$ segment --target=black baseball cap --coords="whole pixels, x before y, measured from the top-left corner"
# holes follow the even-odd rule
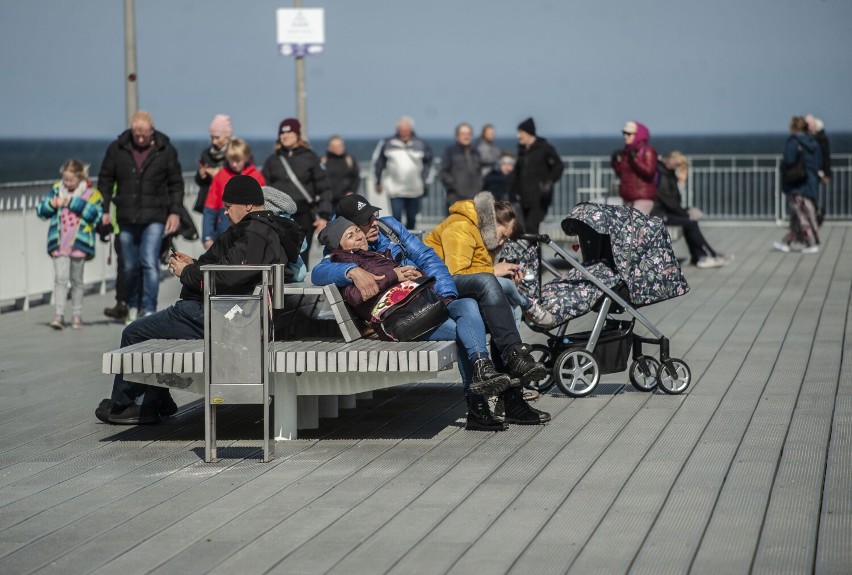
[[[361,195],[354,194],[343,197],[337,204],[336,215],[347,219],[357,225],[362,226],[368,224],[371,217],[377,216],[380,209],[373,206]]]

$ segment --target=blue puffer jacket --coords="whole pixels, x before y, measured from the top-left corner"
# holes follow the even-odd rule
[[[822,160],[819,145],[813,138],[803,133],[797,133],[790,136],[786,143],[782,162],[786,167],[795,164],[799,146],[805,152],[805,162],[807,173],[807,180],[798,186],[783,190],[784,192],[807,196],[816,201],[818,196],[819,183],[820,179],[818,173],[821,168]]]
[[[394,258],[401,261],[400,265],[413,265],[424,271],[426,275],[436,278],[435,289],[439,296],[458,298],[458,292],[454,282],[445,264],[437,255],[433,249],[425,245],[413,235],[398,221],[390,216],[379,218],[398,235],[401,243],[408,255],[408,258],[401,258],[402,247],[394,243],[380,230],[378,239],[369,245],[370,251],[382,252],[389,250]],[[352,263],[336,263],[329,260],[326,249],[326,257],[314,267],[311,273],[312,283],[321,286],[333,283],[339,287],[344,287],[353,283],[346,275],[349,270],[357,266]]]

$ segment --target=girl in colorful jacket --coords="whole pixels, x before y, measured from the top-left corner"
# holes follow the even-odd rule
[[[54,292],[55,314],[49,325],[58,331],[64,328],[64,313],[70,280],[72,301],[72,329],[80,329],[83,325],[81,317],[84,289],[83,263],[95,257],[95,226],[103,217],[103,200],[101,194],[88,180],[87,168],[79,160],[71,159],[64,163],[60,169],[62,180],[56,183],[38,206],[36,212],[39,218],[49,221],[47,251],[54,261],[55,279]]]

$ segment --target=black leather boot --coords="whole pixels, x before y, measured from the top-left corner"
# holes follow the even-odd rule
[[[547,368],[541,363],[535,361],[525,345],[520,344],[513,347],[509,352],[505,358],[506,367],[511,378],[516,378],[520,380],[522,386],[526,386],[532,383],[537,382],[546,377],[548,373]]]
[[[104,315],[107,317],[120,320],[125,320],[127,316],[128,312],[128,307],[127,302],[117,301],[115,306],[111,308],[105,308],[103,311]]]
[[[465,428],[468,430],[489,431],[503,431],[509,428],[507,425],[493,417],[489,407],[488,402],[484,397],[477,395],[467,397],[468,408],[467,419]]]
[[[486,358],[482,358],[474,361],[473,366],[473,379],[469,389],[472,394],[488,396],[498,394],[510,387],[511,381],[508,375],[497,372],[491,360]]]
[[[545,423],[550,421],[551,417],[549,413],[532,408],[523,398],[523,393],[521,389],[517,388],[511,388],[500,394],[495,411],[503,414],[503,419],[506,423],[510,423],[524,425],[536,425]]]

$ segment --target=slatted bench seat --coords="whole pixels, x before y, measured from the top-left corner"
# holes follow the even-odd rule
[[[307,284],[287,284],[283,291],[288,305],[284,309],[285,332],[296,333],[309,324],[329,322],[338,329],[333,337],[312,334],[310,339],[273,342],[269,371],[271,376],[271,393],[275,399],[273,406],[275,439],[296,439],[298,429],[317,428],[319,417],[335,417],[339,408],[354,407],[355,395],[403,384],[433,379],[451,369],[456,359],[456,345],[453,341],[396,343],[364,338],[356,320],[350,315],[335,286],[319,287]],[[151,340],[104,353],[102,371],[106,374],[122,374],[127,381],[187,391],[205,395],[204,340]],[[318,333],[324,331],[315,327],[310,331]],[[296,313],[287,319],[287,311]]]

